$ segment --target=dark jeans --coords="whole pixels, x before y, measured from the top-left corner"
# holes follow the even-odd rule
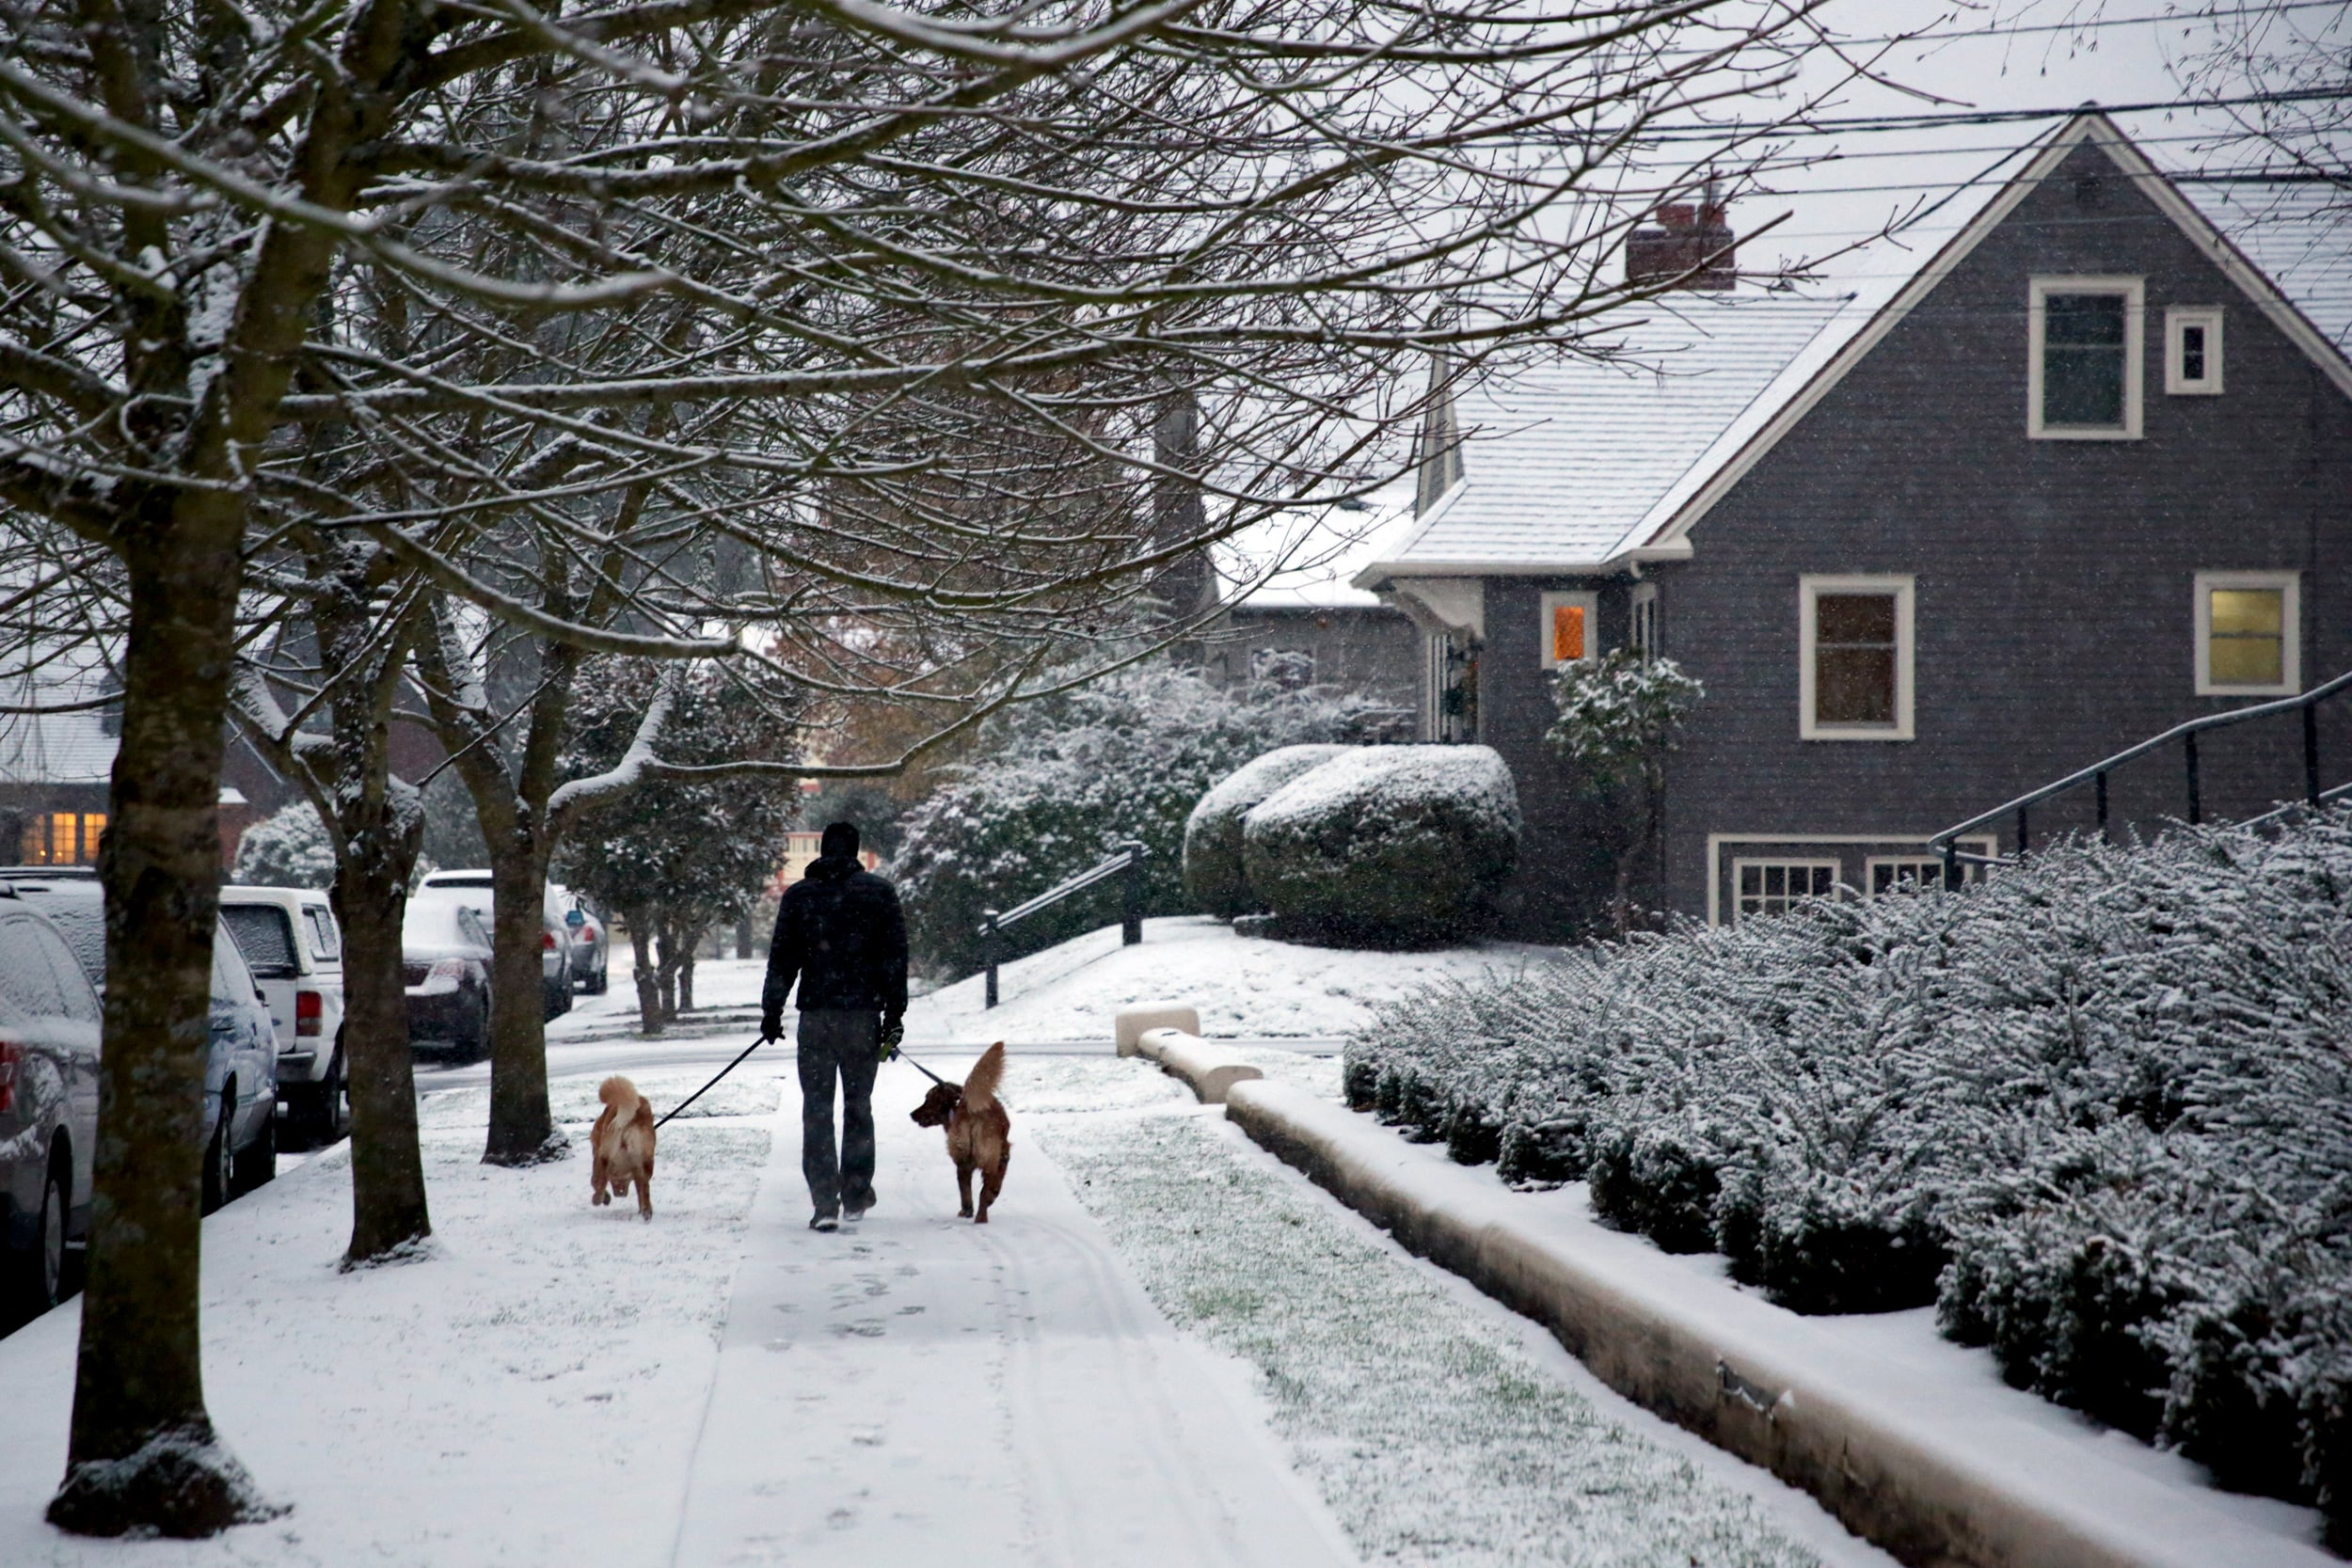
[[[798,1073],[803,1095],[803,1168],[816,1214],[836,1214],[844,1208],[858,1212],[872,1206],[876,1144],[871,1095],[879,1064],[879,1015],[866,1009],[803,1009],[798,1029]],[[837,1162],[834,1129],[834,1099],[836,1075],[842,1090],[842,1137]]]

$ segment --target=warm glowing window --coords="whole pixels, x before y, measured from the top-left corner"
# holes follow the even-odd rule
[[[2200,694],[2286,694],[2299,689],[2298,580],[2296,573],[2199,573],[2196,585],[2197,689]]]
[[[22,863],[65,865],[94,863],[107,818],[104,814],[51,813],[34,816],[25,822],[21,842]]]
[[[1597,595],[1590,593],[1547,593],[1541,596],[1543,641],[1541,664],[1546,668],[1584,661],[1597,656]]]

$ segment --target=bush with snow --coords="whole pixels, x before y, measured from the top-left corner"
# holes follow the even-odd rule
[[[1493,749],[1478,746],[1417,745],[1364,748],[1315,767],[1273,793],[1248,813],[1243,831],[1247,885],[1271,907],[1285,932],[1319,940],[1401,942],[1456,940],[1484,922],[1488,899],[1516,863],[1521,819],[1512,775]]]
[[[335,880],[337,866],[332,842],[318,811],[309,801],[298,800],[248,828],[240,838],[230,879],[240,885],[329,889]]]
[[[1586,1180],[1602,1216],[1677,1249],[1720,1249],[1736,1276],[1803,1312],[1872,1311],[1934,1304],[1948,1335],[1992,1348],[2006,1377],[2128,1431],[2176,1445],[2233,1486],[2319,1502],[2339,1537],[2352,1540],[2352,812],[2336,812],[2272,839],[2228,829],[2182,829],[2144,845],[2063,845],[1972,890],[1811,903],[1784,917],[1582,950],[1505,982],[1433,986],[1380,1009],[1345,1053],[1349,1100],[1514,1180]]]
[[[1146,846],[1144,902],[1149,916],[1187,912],[1180,873],[1185,821],[1203,792],[1243,762],[1275,746],[1347,741],[1386,716],[1360,697],[1254,682],[1225,686],[1173,664],[1151,664],[1124,671],[1052,700],[1015,707],[993,722],[972,757],[904,819],[902,850],[892,864],[907,911],[911,943],[919,964],[941,979],[970,972],[986,961],[978,933],[982,909],[1009,909],[1137,840]],[[1120,890],[1116,881],[1057,905],[1012,928],[1010,956],[1056,943],[1117,918]]]
[[[1204,792],[1187,818],[1184,836],[1182,872],[1185,894],[1198,911],[1226,919],[1265,908],[1248,884],[1243,857],[1244,817],[1266,798],[1308,771],[1344,753],[1350,748],[1334,744],[1306,744],[1279,748],[1248,762]]]

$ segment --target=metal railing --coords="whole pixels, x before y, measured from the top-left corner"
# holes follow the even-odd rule
[[[2319,782],[2319,757],[2316,713],[2319,704],[2352,689],[2352,672],[2346,672],[2303,693],[2187,721],[2090,766],[1932,835],[1929,846],[1943,861],[1945,885],[1958,887],[1962,864],[2009,864],[2030,847],[2032,807],[2088,784],[2095,789],[2097,830],[2104,839],[2109,821],[2108,774],[2119,767],[2178,742],[2183,748],[2187,823],[2201,823],[2203,816],[2198,739],[2204,733],[2281,714],[2301,714],[2304,797],[2248,820],[2247,826],[2265,824],[2295,811],[2310,809],[2352,793],[2352,784],[2322,791]],[[2017,851],[2011,855],[1980,855],[1958,849],[1956,840],[2013,816]]]
[[[1122,945],[1135,945],[1142,941],[1143,896],[1142,869],[1147,851],[1142,842],[1129,841],[1113,856],[1008,911],[984,910],[979,929],[986,956],[985,1007],[993,1008],[999,1002],[999,967],[1005,960],[1005,928],[1116,876],[1123,876],[1122,901]]]

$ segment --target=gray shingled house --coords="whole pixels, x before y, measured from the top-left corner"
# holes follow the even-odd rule
[[[1622,362],[1567,361],[1459,382],[1432,408],[1413,528],[1355,579],[1410,613],[1422,634],[1422,736],[1492,744],[1513,768],[1529,829],[1506,918],[1530,938],[1590,929],[1611,887],[1581,791],[1544,745],[1552,669],[1629,641],[1676,659],[1708,689],[1667,776],[1662,859],[1639,893],[1651,905],[1717,923],[1772,911],[1810,892],[1883,890],[1924,868],[1930,834],[2185,719],[2307,688],[2352,665],[2352,273],[2341,229],[2264,221],[2210,186],[2185,196],[2104,116],[2087,111],[2056,129],[1942,245],[1853,297],[1722,287],[1664,296],[1628,336]],[[2249,813],[2302,788],[2298,724],[2229,729],[2202,759],[2206,816]],[[2115,775],[2112,809],[2118,823],[2151,826],[2184,810],[2180,765],[2158,756]],[[2352,700],[2320,722],[2325,782],[2352,780]],[[2090,825],[2088,803],[2036,817],[2035,836]],[[1667,224],[1723,227],[1714,209]]]

